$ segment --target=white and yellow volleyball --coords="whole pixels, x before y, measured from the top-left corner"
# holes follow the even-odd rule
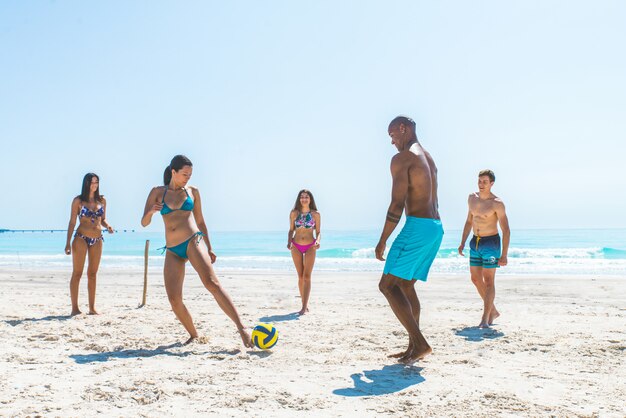
[[[259,348],[264,350],[272,348],[278,340],[278,331],[273,325],[265,323],[261,323],[254,327],[252,334],[252,340],[255,346]]]

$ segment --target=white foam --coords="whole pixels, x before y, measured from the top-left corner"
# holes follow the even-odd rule
[[[626,259],[609,259],[601,258],[602,248],[589,248],[587,249],[511,249],[512,253],[508,260],[508,265],[499,271],[514,274],[572,274],[591,275],[606,274],[626,276]],[[316,271],[382,271],[384,263],[375,259],[373,247],[354,251],[352,257],[336,258],[317,257],[315,267]],[[293,262],[290,256],[218,256],[216,268],[239,270],[271,270],[290,271],[294,269]],[[32,254],[2,254],[0,258],[0,267],[48,269],[72,269],[72,257],[61,254],[36,255]],[[433,273],[468,274],[468,257],[452,256],[445,258],[436,258],[431,269]],[[117,269],[143,269],[143,256],[105,255],[102,258],[102,267]],[[153,268],[163,266],[164,255],[149,256],[149,265]]]

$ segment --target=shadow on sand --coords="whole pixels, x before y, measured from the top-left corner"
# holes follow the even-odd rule
[[[28,322],[51,321],[57,320],[58,321],[67,320],[73,317],[70,315],[60,315],[52,316],[53,315],[39,318],[28,318],[13,320],[5,320],[4,322],[14,327],[23,323]]]
[[[280,322],[293,320],[297,320],[301,317],[300,316],[297,311],[292,313],[279,315],[266,316],[259,319],[260,322]]]
[[[349,397],[383,395],[397,392],[409,387],[425,381],[425,379],[419,374],[424,368],[399,364],[385,366],[379,370],[367,370],[360,373],[356,373],[351,375],[354,384],[354,388],[344,388],[334,390],[332,394]]]
[[[463,337],[468,341],[479,342],[488,339],[493,339],[498,338],[504,336],[504,333],[492,328],[479,328],[477,325],[472,327],[468,327],[461,329],[454,329],[455,335]]]
[[[211,352],[204,352],[204,353],[195,351],[175,352],[168,351],[169,349],[174,348],[184,347],[185,345],[179,342],[165,346],[160,346],[155,349],[137,349],[119,350],[99,353],[87,354],[75,354],[68,356],[71,358],[78,364],[85,364],[97,362],[104,362],[114,358],[118,358],[123,359],[127,358],[150,357],[161,355],[180,357],[185,357],[191,355],[200,355],[204,354],[221,355],[234,355],[239,353],[239,350],[223,350]]]

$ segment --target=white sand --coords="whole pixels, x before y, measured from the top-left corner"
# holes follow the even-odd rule
[[[409,340],[377,288],[379,274],[314,273],[310,315],[295,320],[289,314],[299,309],[295,277],[281,273],[219,272],[224,286],[234,300],[245,322],[251,325],[263,319],[274,322],[280,333],[279,342],[271,352],[244,350],[233,326],[192,273],[186,278],[185,301],[201,334],[209,337],[207,342],[181,346],[187,335],[170,310],[158,271],[151,273],[147,307],[136,309],[141,297],[141,272],[102,271],[99,277],[97,303],[101,316],[64,317],[70,310],[67,272],[0,271],[0,416],[173,416],[518,416],[625,416],[626,278],[498,277],[496,303],[502,315],[491,332],[473,329],[481,317],[481,304],[469,278],[432,276],[427,284],[417,283],[422,306],[422,328],[435,353],[412,367],[399,366],[385,356],[403,349]],[[81,284],[81,307],[86,311],[86,276]]]

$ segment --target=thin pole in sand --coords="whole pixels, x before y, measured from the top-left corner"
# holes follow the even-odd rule
[[[143,293],[142,302],[139,306],[139,309],[140,308],[146,305],[147,285],[147,280],[148,274],[147,276],[148,268],[148,259],[149,245],[150,241],[146,240],[145,246],[144,257],[144,276]]]

